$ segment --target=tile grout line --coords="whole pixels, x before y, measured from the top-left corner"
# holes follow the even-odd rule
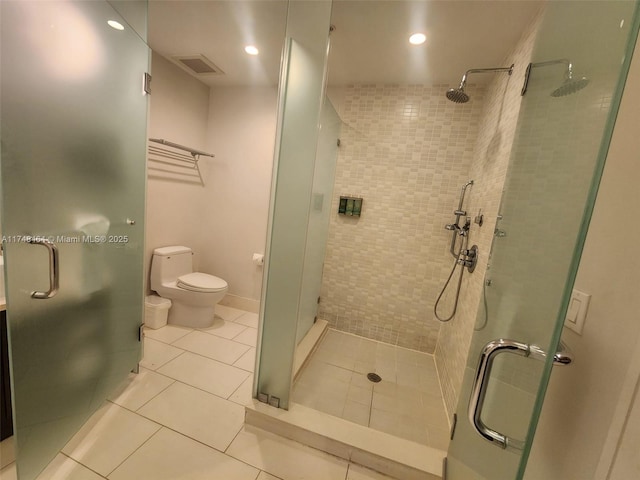
[[[177,380],[170,377],[160,374],[158,374],[163,376],[168,379],[173,380],[169,384],[156,394],[137,408],[136,410],[132,410],[122,405],[121,405],[114,401],[108,399],[106,400],[121,407],[129,410],[133,412],[134,413],[136,413],[150,402],[156,398],[161,394],[171,387],[171,386],[177,382],[179,382]]]
[[[143,366],[141,367],[146,368],[149,370],[156,371],[161,368],[163,367],[170,362],[176,359],[182,355],[186,352],[186,350],[161,342],[151,339],[149,340],[156,341],[164,345],[172,346],[172,348],[176,348],[177,349],[182,350],[181,353],[167,360],[163,363],[159,365],[154,369],[139,364],[139,366]],[[144,357],[140,361],[144,361]]]
[[[163,428],[168,430],[197,443],[215,452],[222,454],[235,460],[258,470],[258,476],[261,469],[242,460],[227,454],[226,451],[230,446],[242,430],[244,426],[244,422],[234,437],[227,446],[224,451],[220,450],[205,443],[184,433],[150,419],[136,412],[131,412],[145,420],[149,421],[158,425],[159,427],[152,435],[139,446],[120,463],[111,471],[109,473],[106,478],[116,470],[147,443],[160,432]],[[88,468],[87,466],[72,458],[75,461]]]
[[[151,435],[141,444],[132,452],[128,455],[109,472],[106,476],[106,479],[125,462],[136,452],[152,438],[162,429],[163,425],[160,424],[152,420],[146,418],[134,412],[131,412],[135,415],[137,415],[144,419],[144,420],[149,421],[157,425],[158,429]],[[83,466],[88,467],[80,462]]]
[[[251,373],[247,371],[238,367],[236,367],[232,364],[228,364],[224,362],[219,361],[198,353],[187,350],[184,350],[183,353],[170,360],[157,369],[159,369],[163,367],[172,361],[183,355],[185,353],[189,353],[205,359],[211,361],[215,362],[228,367],[231,367],[244,373]],[[173,378],[172,376],[168,378]],[[169,375],[164,375],[167,376]]]
[[[252,375],[250,375],[250,377],[247,377],[232,393],[225,399],[229,401],[237,404],[237,403],[230,399],[244,384],[249,378],[254,375],[252,371]],[[243,407],[247,405],[242,405]]]
[[[236,439],[238,437],[245,427],[245,422],[243,424],[232,440],[226,448],[225,451],[221,452],[224,455],[230,458],[249,466],[258,470],[258,477],[263,470],[266,473],[279,479],[281,478],[260,467],[253,465],[242,459],[240,459],[226,452],[231,446]],[[253,427],[268,433],[273,433],[262,429],[258,427]],[[293,441],[285,437],[281,437],[282,439]]]
[[[60,450],[59,453],[60,454],[65,457],[80,465],[89,470],[97,475],[102,478],[107,479],[107,477],[102,475],[88,466],[81,463]],[[52,463],[55,458],[45,467],[45,470],[49,465],[51,463]],[[40,474],[38,475],[40,475],[44,472],[40,472]]]
[[[198,352],[188,349],[182,347],[178,347],[173,345],[175,348],[179,348],[185,351],[185,352],[189,352],[224,364],[230,366],[235,366],[234,363],[236,362],[243,356],[252,348],[256,348],[238,342],[234,342],[230,340],[235,344],[246,348],[246,350],[236,359],[231,363],[227,363],[221,360],[214,358],[208,356]],[[216,338],[221,338],[220,336]],[[239,366],[235,368],[240,368]]]

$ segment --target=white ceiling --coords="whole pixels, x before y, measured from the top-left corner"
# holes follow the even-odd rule
[[[515,44],[542,4],[541,0],[424,0],[418,1],[334,0],[331,23],[337,28],[331,35],[331,50],[329,66],[329,84],[338,85],[358,82],[375,83],[459,83],[462,73],[471,68],[498,67]],[[164,1],[150,0],[149,5],[149,43],[153,49],[164,56],[204,54],[226,74],[200,79],[211,86],[277,84],[281,52],[286,26],[287,1],[281,0],[253,0]],[[417,31],[425,32],[428,41],[422,46],[410,46],[408,36]],[[246,54],[242,47],[253,42],[260,50],[260,55],[253,57]],[[488,80],[489,75],[478,75],[469,82],[476,83]]]

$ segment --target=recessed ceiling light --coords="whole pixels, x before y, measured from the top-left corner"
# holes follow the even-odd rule
[[[247,45],[244,49],[247,54],[252,55],[258,55],[259,53],[259,51],[255,46],[251,45]]]
[[[124,26],[120,23],[114,20],[110,20],[107,22],[109,26],[117,30],[124,30]]]
[[[426,40],[426,38],[425,34],[421,33],[415,33],[410,36],[409,41],[411,44],[415,45],[419,45],[423,44]]]

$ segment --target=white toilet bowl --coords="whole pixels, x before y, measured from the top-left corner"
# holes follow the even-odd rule
[[[203,273],[193,272],[192,259],[192,249],[182,246],[171,246],[154,249],[151,267],[150,287],[160,296],[172,300],[172,306],[169,312],[168,323],[195,328],[205,328],[211,326],[214,322],[215,306],[224,296],[229,288],[227,282],[215,276]]]

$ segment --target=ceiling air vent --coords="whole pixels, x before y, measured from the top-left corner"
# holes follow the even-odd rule
[[[173,56],[172,60],[181,67],[193,75],[198,77],[208,75],[222,75],[225,73],[206,57],[202,55],[183,55],[181,56]]]

